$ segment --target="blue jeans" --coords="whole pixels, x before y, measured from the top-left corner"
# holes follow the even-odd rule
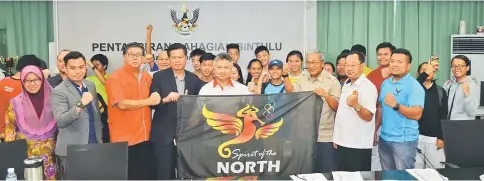
[[[415,165],[417,150],[418,140],[414,141],[406,142],[390,142],[383,140],[381,137],[379,140],[379,154],[382,170],[397,170],[414,169]]]

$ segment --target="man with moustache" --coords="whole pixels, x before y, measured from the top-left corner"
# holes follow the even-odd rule
[[[155,179],[155,168],[153,158],[153,150],[152,145],[149,141],[150,132],[152,123],[151,118],[151,106],[159,104],[161,99],[158,93],[150,93],[149,89],[152,83],[150,75],[145,71],[139,71],[142,64],[142,57],[144,54],[144,49],[140,43],[134,42],[126,45],[122,52],[124,61],[124,66],[111,73],[107,81],[106,88],[109,110],[108,112],[110,136],[111,142],[128,142],[128,180],[146,180]]]
[[[318,164],[315,168],[315,172],[324,173],[336,170],[337,169],[336,156],[336,151],[333,144],[333,132],[335,113],[338,108],[338,102],[341,91],[341,86],[339,82],[335,77],[323,70],[324,60],[324,55],[318,50],[311,50],[306,53],[306,65],[309,75],[305,74],[301,77],[299,81],[292,84],[288,76],[289,68],[286,63],[283,69],[284,85],[287,92],[314,91],[313,92],[322,98],[324,104],[322,110],[318,134],[317,159]]]
[[[379,154],[382,170],[402,170],[415,168],[415,164],[417,151],[417,145],[419,137],[418,120],[421,118],[424,107],[425,95],[425,91],[417,80],[411,76],[409,72],[411,68],[412,57],[410,52],[405,49],[394,49],[392,53],[389,67],[392,75],[393,76],[383,81],[380,94],[378,107],[381,111],[382,115],[381,134],[379,140]]]
[[[176,101],[180,98],[180,95],[198,95],[199,91],[203,84],[197,75],[189,71],[185,70],[187,59],[187,48],[182,44],[176,43],[169,46],[167,50],[167,53],[170,59],[170,68],[156,72],[153,76],[153,83],[149,91],[153,94],[157,93],[162,96],[161,103],[153,105],[152,107],[155,111],[152,124],[150,139],[154,146],[156,162],[157,162],[157,180],[175,179],[176,149],[174,143],[175,134],[177,123],[177,105]]]
[[[377,59],[379,64],[379,67],[368,74],[367,77],[376,87],[378,93],[380,93],[381,83],[386,79],[391,76],[390,68],[388,67],[390,63],[391,53],[395,48],[390,42],[384,42],[379,44],[376,48],[377,55]],[[372,153],[372,171],[380,171],[381,167],[378,150],[378,140],[380,133],[380,129],[375,129],[374,138],[374,145]],[[375,124],[376,128],[379,128],[381,124],[381,112],[378,112],[375,116]]]
[[[336,68],[337,74],[337,78],[341,85],[344,85],[345,80],[346,82],[347,77],[345,73],[345,62],[347,54],[348,53],[341,53],[337,58],[337,63]]]
[[[51,100],[53,111],[59,130],[57,137],[55,152],[56,155],[60,156],[61,165],[62,165],[65,171],[67,171],[67,149],[68,145],[94,144],[98,143],[102,143],[102,126],[97,98],[92,95],[97,95],[95,86],[92,82],[84,80],[87,70],[85,57],[80,53],[76,51],[72,51],[65,55],[64,60],[66,79],[60,83],[57,87],[52,90],[52,95]]]

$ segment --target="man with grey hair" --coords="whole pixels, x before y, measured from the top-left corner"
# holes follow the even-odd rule
[[[322,98],[324,104],[322,111],[318,134],[317,158],[316,162],[317,164],[314,171],[319,173],[323,173],[333,171],[337,169],[336,152],[336,147],[333,143],[333,132],[335,113],[338,107],[338,102],[341,92],[341,86],[338,80],[334,76],[323,70],[324,60],[324,55],[318,50],[311,50],[306,53],[306,67],[309,74],[303,74],[299,81],[292,84],[289,79],[289,68],[286,63],[283,69],[284,85],[287,92],[314,91],[313,92]]]
[[[214,60],[214,77],[215,79],[209,82],[202,87],[200,91],[199,95],[249,95],[250,93],[248,87],[236,81],[231,80],[230,76],[232,71],[233,64],[233,60],[229,55],[225,53],[221,53],[216,56]]]

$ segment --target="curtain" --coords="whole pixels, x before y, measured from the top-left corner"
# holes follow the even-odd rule
[[[52,3],[51,1],[2,1],[0,4],[0,29],[5,29],[7,36],[7,55],[1,55],[4,56],[21,56],[29,54],[34,54],[44,61],[48,64],[49,53],[48,42],[53,40],[54,35],[53,30]]]
[[[411,51],[413,57],[411,74],[416,75],[417,68],[420,63],[426,62],[431,55],[435,55],[439,56],[440,64],[440,69],[437,75],[437,81],[441,86],[444,81],[449,79],[450,73],[450,34],[458,34],[459,22],[462,20],[466,22],[466,33],[471,34],[475,34],[476,26],[480,25],[484,25],[484,1],[457,1],[453,2],[447,1],[408,1],[382,2],[372,1],[368,2],[330,1],[318,1],[318,21],[317,19],[318,45],[319,49],[326,53],[326,61],[335,62],[336,58],[343,49],[348,49],[355,44],[363,44],[367,49],[367,63],[369,67],[375,68],[379,65],[376,59],[376,46],[380,43],[386,41],[390,42],[398,48],[405,48]]]

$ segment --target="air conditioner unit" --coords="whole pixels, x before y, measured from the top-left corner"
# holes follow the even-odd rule
[[[451,58],[457,55],[464,55],[468,57],[471,61],[471,75],[475,77],[478,81],[479,86],[483,86],[484,86],[481,82],[484,81],[484,35],[472,34],[468,35],[451,35]],[[484,100],[481,100],[481,106],[484,105]],[[452,71],[449,75],[452,76]]]
[[[484,70],[481,69],[484,68],[484,35],[472,34],[474,35],[451,35],[451,58],[457,55],[464,55],[468,57],[471,61],[471,74],[479,81],[484,81]]]

